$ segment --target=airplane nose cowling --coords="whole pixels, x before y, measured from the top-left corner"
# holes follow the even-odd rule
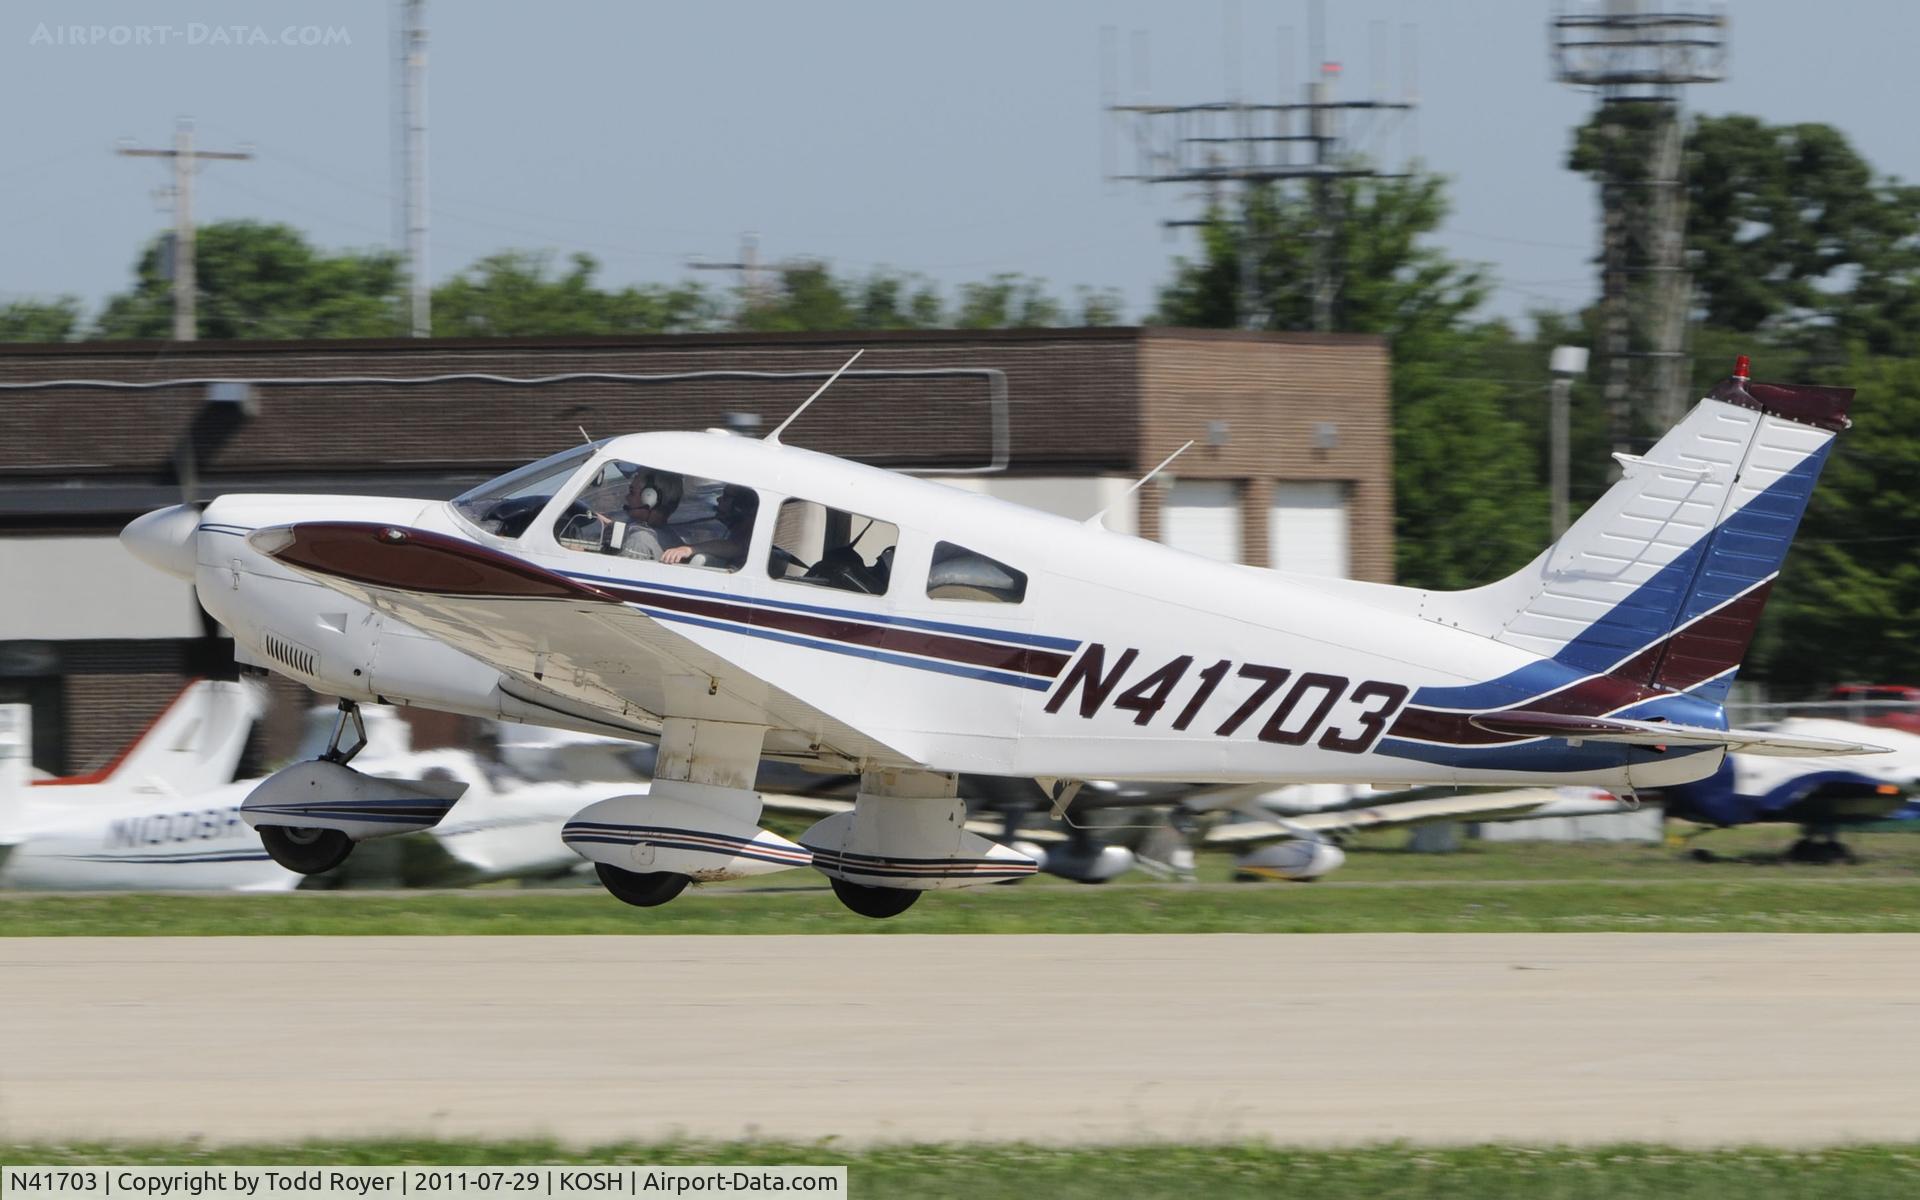
[[[135,519],[122,530],[119,537],[124,547],[138,559],[166,573],[191,581],[195,577],[196,553],[195,537],[201,514],[195,507],[176,505],[148,513]]]

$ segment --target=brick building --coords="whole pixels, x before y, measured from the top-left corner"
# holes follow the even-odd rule
[[[861,361],[783,436],[790,443],[916,472],[1058,512],[1083,515],[1115,503],[1109,524],[1203,553],[1259,565],[1387,582],[1392,572],[1392,507],[1387,348],[1379,337],[1118,328],[613,338],[0,345],[0,703],[22,699],[35,705],[37,766],[80,772],[104,762],[189,675],[202,624],[188,590],[127,557],[112,536],[132,515],[179,500],[184,483],[200,500],[230,490],[445,496],[588,435],[727,425],[771,429],[857,348]],[[1154,484],[1124,497],[1128,484],[1191,438],[1196,443]],[[244,404],[211,382],[249,380]],[[279,717],[280,743],[294,718]]]

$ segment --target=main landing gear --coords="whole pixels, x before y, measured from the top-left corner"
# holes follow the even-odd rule
[[[1831,834],[1823,836],[1804,836],[1793,843],[1787,850],[1784,856],[1788,862],[1822,865],[1837,863],[1853,864],[1859,861],[1848,847]]]
[[[914,890],[857,884],[844,879],[829,877],[832,889],[842,905],[857,915],[877,919],[891,918],[904,912],[916,902],[922,892]]]
[[[692,881],[688,875],[671,872],[634,872],[602,862],[595,862],[595,869],[600,882],[612,896],[630,905],[645,908],[662,905],[678,896]]]

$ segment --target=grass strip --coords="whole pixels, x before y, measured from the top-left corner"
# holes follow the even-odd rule
[[[1323,1200],[1388,1197],[1422,1200],[1635,1200],[1740,1200],[1843,1196],[1853,1200],[1907,1200],[1920,1193],[1920,1144],[1857,1145],[1811,1150],[1756,1148],[1689,1150],[1642,1144],[1584,1147],[1482,1146],[1439,1148],[1387,1145],[1347,1149],[1291,1149],[1258,1144],[1138,1144],[1097,1147],[1054,1147],[1019,1144],[912,1144],[844,1148],[831,1143],[731,1142],[624,1143],[577,1149],[542,1140],[490,1142],[378,1140],[239,1145],[82,1142],[0,1145],[0,1164],[67,1164],[512,1165],[535,1164],[846,1164],[854,1197],[1047,1197],[1051,1200],[1112,1200],[1116,1197],[1263,1197],[1297,1195]]]
[[[1920,879],[1827,879],[1591,881],[1508,883],[1463,881],[1305,886],[992,887],[930,895],[901,917],[879,922],[847,913],[827,891],[693,893],[659,909],[635,910],[596,891],[331,892],[276,895],[16,895],[0,900],[0,935],[26,936],[731,934],[1533,932],[1920,932]]]

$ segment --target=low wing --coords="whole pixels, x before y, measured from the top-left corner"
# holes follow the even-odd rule
[[[1764,730],[1720,730],[1704,727],[1606,717],[1523,711],[1502,711],[1475,715],[1469,719],[1473,725],[1492,732],[1532,737],[1552,737],[1578,741],[1611,742],[1645,746],[1688,746],[1721,747],[1731,751],[1760,755],[1807,756],[1889,753],[1886,747]]]
[[[664,715],[769,726],[767,751],[915,765],[914,758],[837,718],[820,695],[801,699],[606,592],[508,555],[439,533],[359,522],[308,522],[257,530],[249,540],[255,548],[295,571],[401,620],[499,670],[525,690],[543,691],[607,715],[617,723],[658,722]]]
[[[1550,815],[1594,815],[1631,810],[1626,801],[1593,799],[1573,808],[1558,790],[1550,788],[1533,788],[1488,793],[1432,797],[1338,810],[1304,814],[1281,821],[1247,821],[1218,825],[1207,831],[1202,841],[1208,846],[1240,846],[1316,834],[1411,826],[1440,821],[1496,821]]]

